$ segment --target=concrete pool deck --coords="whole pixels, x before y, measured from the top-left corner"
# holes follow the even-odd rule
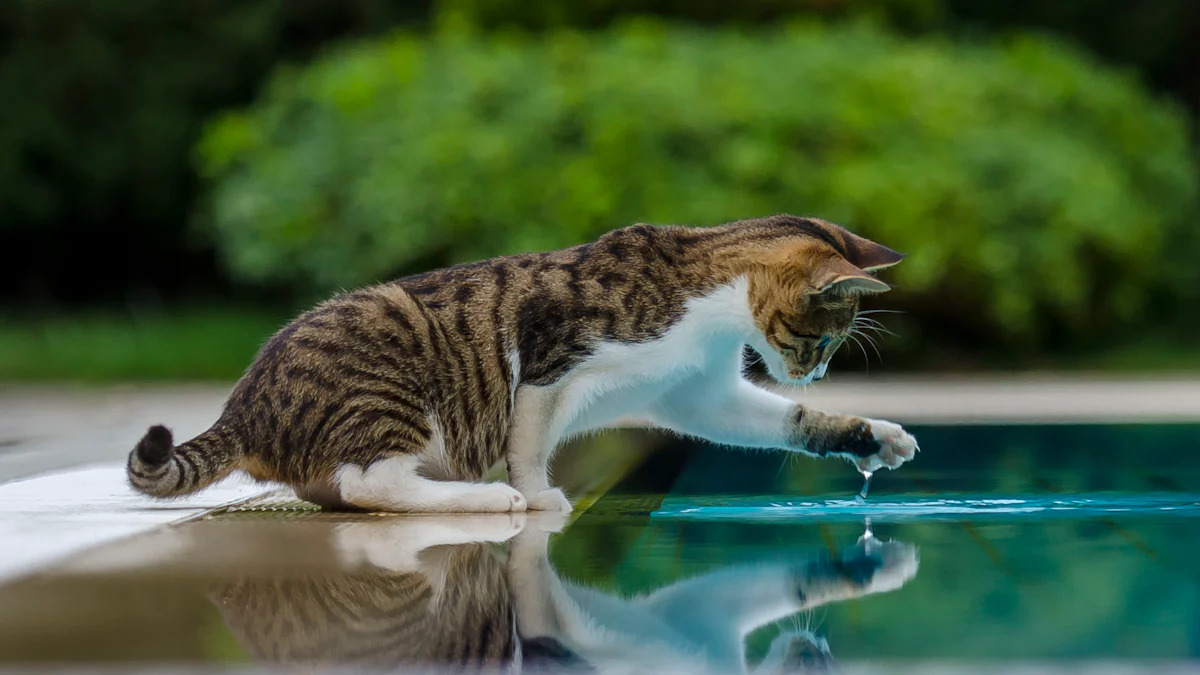
[[[272,488],[235,478],[194,497],[164,504],[135,495],[124,483],[123,462],[127,452],[148,425],[161,422],[172,427],[184,439],[205,429],[219,413],[227,387],[197,384],[192,386],[52,387],[0,387],[0,542],[0,579],[27,573],[83,550],[194,517],[211,509],[267,492]],[[1073,422],[1170,423],[1200,422],[1200,378],[1170,379],[1033,376],[930,378],[880,377],[835,377],[795,396],[815,406],[908,423],[1069,423]],[[626,453],[604,467],[588,467],[572,480],[589,494],[604,490],[603,481],[586,482],[582,475],[619,473],[634,457]]]

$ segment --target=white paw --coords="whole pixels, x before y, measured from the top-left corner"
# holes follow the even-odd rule
[[[874,454],[867,457],[857,459],[855,463],[860,470],[873,471],[883,467],[893,469],[914,458],[919,449],[916,439],[905,431],[900,425],[883,420],[867,419],[873,438],[880,446],[879,450]]]
[[[570,514],[569,513],[549,511],[541,511],[539,512],[530,512],[531,518],[529,529],[536,529],[545,533],[561,533],[568,523]]]
[[[475,487],[455,501],[453,511],[472,513],[525,512],[528,507],[526,499],[522,494],[510,486],[502,483],[487,483]]]
[[[869,594],[886,592],[898,589],[914,577],[918,571],[919,559],[917,548],[909,543],[888,541],[890,542],[874,542],[868,546],[873,556],[880,556],[881,564],[864,588],[864,593]]]
[[[529,498],[529,510],[536,511],[543,511],[561,513],[570,513],[574,508],[562,490],[558,489],[548,489],[537,493]]]
[[[453,545],[473,543],[502,543],[514,537],[522,531],[527,523],[527,515],[523,511],[502,513],[434,515],[423,515],[419,518],[413,518],[413,524],[420,534],[405,533],[409,537],[415,537],[421,541],[437,541],[437,545]]]
[[[346,568],[353,569],[365,564],[394,571],[413,571],[419,569],[418,556],[423,550],[437,546],[457,546],[479,543],[504,542],[517,536],[526,525],[526,513],[491,513],[479,515],[425,515],[410,517],[378,519],[368,521],[339,524],[333,532],[333,543],[340,561]]]

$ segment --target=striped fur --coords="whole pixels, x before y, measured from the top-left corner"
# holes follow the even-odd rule
[[[822,220],[779,215],[708,228],[637,225],[611,232],[595,242],[563,250],[504,257],[434,271],[340,295],[302,315],[269,339],[234,389],[214,427],[177,447],[165,427],[153,426],[129,457],[130,484],[146,494],[167,498],[194,492],[240,468],[258,479],[290,484],[300,496],[326,506],[405,510],[522,510],[526,508],[570,508],[561,493],[550,489],[544,472],[549,453],[563,435],[585,431],[569,421],[591,419],[593,428],[615,423],[587,407],[604,392],[581,393],[568,385],[603,368],[615,373],[614,359],[645,361],[635,377],[665,393],[687,371],[716,361],[707,357],[679,366],[680,373],[655,373],[655,354],[726,349],[728,340],[672,346],[680,331],[708,321],[743,321],[733,341],[738,361],[744,342],[762,354],[772,376],[803,383],[823,376],[829,357],[848,336],[861,293],[887,290],[870,272],[899,262],[901,255]],[[786,407],[787,428],[764,438],[736,434],[711,440],[758,447],[776,446],[817,455],[839,455],[874,466],[894,466],[911,457],[916,443],[897,430],[857,418]],[[462,499],[471,484],[504,458],[522,480]],[[655,420],[656,425],[708,438],[685,420]],[[379,497],[392,482],[415,496]],[[524,423],[518,416],[522,409],[546,419]],[[782,401],[767,401],[771,421]]]

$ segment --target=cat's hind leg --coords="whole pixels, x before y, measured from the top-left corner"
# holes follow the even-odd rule
[[[387,456],[364,467],[356,464],[344,464],[336,471],[336,486],[342,503],[362,509],[380,511],[422,513],[478,513],[519,512],[527,510],[527,502],[519,491],[502,483],[480,483],[434,480],[420,474],[421,457],[413,454]]]

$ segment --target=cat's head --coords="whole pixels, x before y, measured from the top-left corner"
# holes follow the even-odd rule
[[[887,247],[856,235],[841,227],[818,219],[780,216],[766,221],[774,234],[782,233],[758,259],[749,277],[749,302],[759,334],[751,345],[762,357],[768,372],[778,381],[795,384],[806,384],[824,378],[830,358],[850,336],[862,296],[890,291],[890,286],[874,277],[873,272],[896,265],[905,257]]]

